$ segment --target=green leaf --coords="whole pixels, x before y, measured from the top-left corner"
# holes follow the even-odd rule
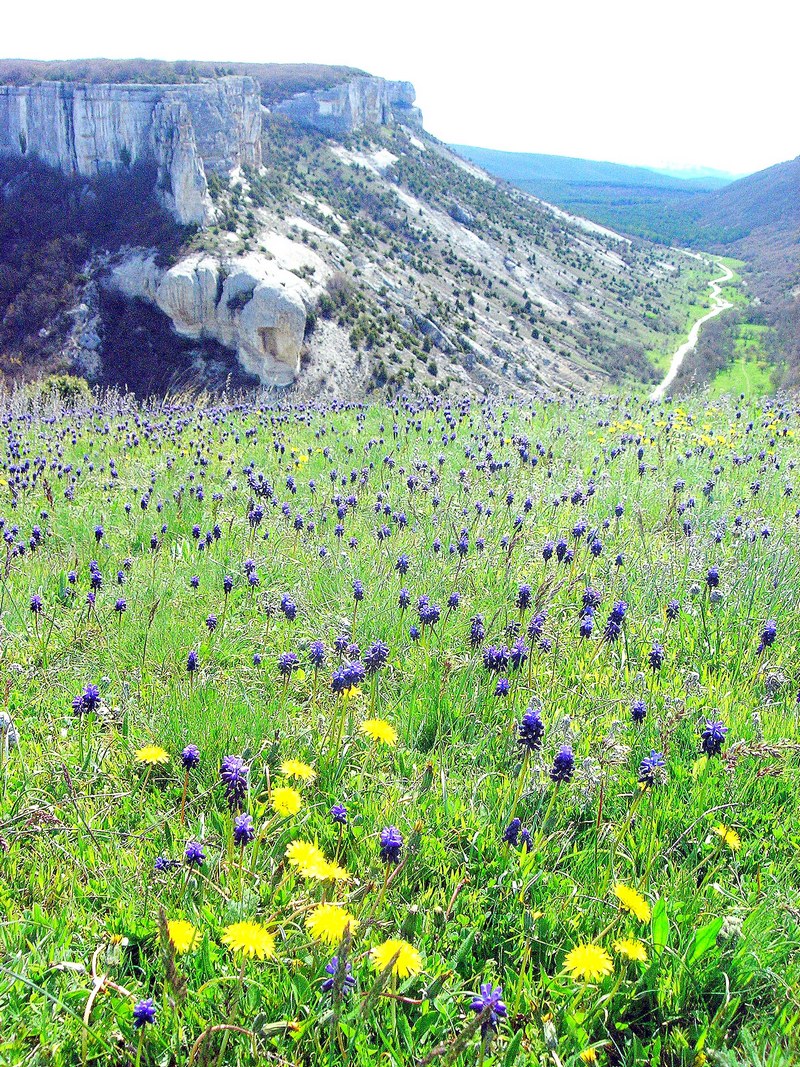
[[[692,776],[695,781],[703,773],[708,763],[708,757],[704,755],[694,761],[692,768]]]
[[[522,1031],[520,1030],[514,1035],[507,1048],[504,1061],[504,1067],[511,1067],[515,1062],[518,1056],[522,1039]]]
[[[452,969],[457,970],[459,966],[471,950],[477,935],[477,930],[473,928],[469,932],[459,949],[452,964]]]
[[[427,1032],[438,1025],[441,1021],[441,1017],[438,1011],[433,1010],[419,1016],[415,1023],[413,1030],[415,1041],[420,1042]]]
[[[397,1017],[397,1030],[410,1054],[413,1052],[414,1046],[411,1029],[408,1021],[404,1013],[398,1012]]]
[[[702,958],[715,944],[724,921],[723,917],[719,917],[696,930],[687,952],[686,962],[689,966]]]
[[[666,903],[665,898],[661,897],[656,902],[653,908],[652,914],[651,925],[653,949],[655,955],[660,955],[667,942],[669,934],[669,923],[667,915]]]

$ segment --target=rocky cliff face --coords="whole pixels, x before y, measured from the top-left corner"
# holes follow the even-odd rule
[[[167,271],[158,268],[152,255],[127,256],[110,272],[109,283],[128,297],[142,299],[154,304],[170,318],[180,336],[196,339],[212,339],[235,351],[242,367],[266,385],[288,385],[300,370],[300,355],[306,320],[306,306],[313,303],[311,288],[292,273],[257,254],[222,259],[206,254],[194,254],[183,259]]]
[[[368,125],[388,125],[399,124],[415,128],[422,128],[422,115],[420,109],[414,106],[415,90],[411,82],[393,81],[370,77],[356,77],[332,88],[298,94],[273,106],[272,112],[286,116],[304,126],[317,129],[331,136],[339,136]]]
[[[208,192],[207,172],[223,173],[243,164],[261,165],[261,109],[258,83],[250,77],[226,77],[215,80],[183,85],[89,84],[52,82],[29,86],[0,86],[0,155],[19,157],[33,155],[66,173],[90,177],[124,168],[136,162],[151,162],[158,168],[158,196],[182,224],[206,225],[215,215]]]

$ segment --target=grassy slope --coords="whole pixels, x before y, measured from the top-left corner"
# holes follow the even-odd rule
[[[662,375],[668,370],[673,354],[688,337],[692,327],[710,308],[708,300],[708,283],[713,274],[706,266],[698,264],[684,271],[687,276],[685,296],[676,319],[683,313],[683,324],[666,336],[659,339],[658,345],[647,352],[647,356]]]
[[[141,1039],[141,1063],[184,1062],[198,1040],[218,1063],[244,1065],[274,1054],[283,1063],[412,1063],[444,1041],[451,1063],[475,1063],[477,1037],[452,1044],[470,1020],[470,993],[483,981],[502,983],[508,1010],[488,1063],[543,1063],[551,1049],[570,1066],[590,1047],[607,1064],[695,1064],[731,1048],[771,1051],[773,1066],[789,1062],[800,1013],[797,675],[798,581],[795,504],[784,490],[798,457],[797,414],[690,402],[681,409],[640,408],[625,400],[535,404],[502,416],[474,405],[468,414],[384,409],[297,413],[253,407],[135,411],[110,401],[92,413],[31,420],[21,400],[6,421],[17,507],[3,509],[26,544],[36,523],[44,530],[41,547],[9,558],[0,601],[6,698],[22,739],[2,772],[0,1056],[13,1063],[132,1062]],[[309,939],[303,921],[323,894],[346,905],[361,923],[349,954],[359,989],[334,1020],[318,987],[334,949]],[[546,639],[500,698],[469,637],[471,615],[484,616],[487,644],[510,644],[513,624],[533,617],[514,606],[520,581],[530,583]],[[390,648],[388,666],[347,703],[331,693],[331,659],[316,676],[307,659],[312,638],[330,644],[349,622],[362,651],[381,638]],[[240,853],[230,847],[231,819],[216,775],[222,755],[243,752],[251,766],[248,806],[260,837]],[[363,998],[372,985],[368,948],[398,935],[423,954],[423,973],[397,985],[401,1000]],[[313,839],[352,872],[352,882],[328,889],[293,875],[282,860],[288,842]],[[268,924],[276,937],[276,960],[240,964],[221,943],[224,927],[242,917]],[[295,818],[272,813],[269,793],[287,756],[308,761],[317,770]],[[564,972],[566,952],[591,941],[612,953],[614,974],[585,988]],[[173,968],[156,932],[159,910],[197,925],[202,943]],[[70,703],[89,681],[99,684],[118,726],[75,720]],[[542,750],[521,764],[516,725],[525,708],[539,701],[546,728]],[[403,862],[385,886],[376,835],[391,822],[405,835]],[[708,716],[730,726],[721,758],[698,762],[699,732]],[[275,489],[260,526],[247,522],[253,499],[243,469],[252,465]],[[642,891],[653,914],[644,922],[620,912],[612,889],[619,881]],[[421,594],[441,606],[441,621],[417,643],[408,636]],[[666,756],[666,782],[641,793],[636,769],[653,748]],[[587,583],[603,595],[592,639],[579,638],[579,610]],[[576,751],[575,780],[554,788],[547,771],[565,741]],[[201,747],[182,825],[180,750],[190,741]],[[204,866],[154,873],[156,856],[180,861],[189,840],[203,842]],[[375,714],[394,723],[396,746],[374,746],[357,727]],[[510,848],[501,837],[514,808],[533,836],[532,852]],[[156,1000],[158,1021],[141,1035],[132,1029],[132,1004],[146,995]],[[571,567],[543,562],[542,545],[563,535],[577,552]],[[627,600],[623,640],[599,640],[612,602]],[[148,741],[166,747],[171,762],[145,773],[133,753]],[[625,935],[640,939],[650,962],[625,963],[613,943]],[[600,556],[570,534],[579,518],[601,533]],[[297,650],[304,671],[281,683],[276,657]],[[778,620],[778,642],[760,657],[755,648],[766,619]],[[90,559],[104,575],[94,610],[86,610]],[[332,491],[355,496],[336,537]],[[334,801],[348,805],[350,825],[340,836],[327,814]],[[721,821],[739,832],[742,848],[732,851],[712,830]],[[719,567],[721,599],[712,605],[704,580],[711,565]],[[217,522],[220,536],[202,553],[191,528],[209,532]],[[466,557],[447,550],[464,524],[470,530]],[[297,602],[295,622],[274,609],[285,592]],[[647,656],[656,641],[664,645],[664,666],[652,673]],[[667,623],[664,608],[673,596],[682,603],[679,621]],[[644,724],[631,723],[632,699],[647,703]],[[250,588],[242,567],[252,558],[261,584]],[[521,464],[522,434],[540,462]],[[227,1021],[245,1029],[223,1035],[206,1029]],[[402,584],[413,599],[404,615],[396,606]],[[46,473],[30,484],[40,453],[48,455]],[[200,655],[191,680],[184,669],[190,648]],[[364,582],[364,600],[354,609],[352,581]],[[393,566],[402,552],[411,558],[405,578]],[[39,617],[28,609],[34,592],[44,599]],[[92,1000],[93,971],[108,978]],[[230,597],[221,592],[224,574],[235,576]],[[388,541],[375,538],[381,521],[393,530]]]
[[[415,143],[401,130],[369,130],[350,138],[344,149],[280,123],[267,126],[265,156],[270,162],[270,174],[249,181],[233,203],[225,190],[217,194],[229,230],[237,233],[244,249],[259,248],[258,225],[285,230],[342,268],[341,242],[346,245],[345,271],[359,290],[359,309],[345,323],[356,330],[355,343],[366,347],[376,371],[393,386],[410,381],[440,390],[454,382],[489,391],[530,382],[584,387],[598,381],[627,382],[633,389],[655,377],[644,353],[683,328],[686,305],[694,302],[695,279],[684,271],[684,256],[640,242],[630,245],[611,236],[591,232],[512,189],[495,185],[464,169],[448,150],[429,137]],[[423,335],[414,318],[422,313],[442,328],[454,342],[443,355],[423,350]],[[381,175],[372,161],[379,151],[390,151],[398,160]],[[466,227],[449,216],[455,203],[466,209],[474,220]],[[286,225],[287,215],[316,229],[299,234]],[[197,238],[198,244],[214,246],[219,235],[213,230]]]

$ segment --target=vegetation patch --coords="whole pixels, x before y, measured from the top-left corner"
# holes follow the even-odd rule
[[[800,442],[797,406],[778,402],[657,404],[614,398],[560,402],[544,395],[523,407],[407,395],[389,405],[269,404],[265,398],[143,404],[65,384],[4,398],[0,489],[5,558],[1,587],[0,834],[0,1052],[7,1063],[299,1065],[458,1064],[750,1065],[795,1063],[800,1009],[799,815],[797,470]]]

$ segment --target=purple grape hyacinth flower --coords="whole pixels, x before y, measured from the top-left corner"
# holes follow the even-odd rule
[[[573,776],[574,770],[574,755],[572,749],[568,746],[563,746],[555,756],[550,773],[551,780],[556,783],[569,782]]]
[[[701,734],[701,748],[704,754],[710,756],[719,755],[727,733],[729,728],[721,721],[715,720],[706,720],[706,725]]]
[[[481,1034],[484,1039],[491,1033],[496,1031],[499,1019],[507,1017],[507,1007],[502,999],[503,991],[501,986],[494,987],[490,982],[481,983],[479,995],[475,996],[470,1004],[470,1010],[479,1015],[486,1013],[481,1026]]]
[[[247,793],[249,777],[249,767],[240,756],[228,755],[222,759],[220,767],[220,777],[224,785],[229,805],[232,810],[240,807]]]
[[[256,835],[256,831],[253,825],[251,816],[245,812],[235,817],[233,831],[233,838],[236,845],[243,847],[254,839]]]
[[[402,834],[395,826],[391,825],[386,827],[381,831],[380,838],[380,856],[381,862],[387,864],[391,863],[399,865],[401,852],[404,843]]]
[[[321,988],[322,992],[330,992],[334,987],[336,980],[337,974],[341,975],[342,968],[340,966],[338,957],[334,956],[325,968],[325,972],[330,976],[322,982]],[[351,973],[351,963],[347,960],[344,964],[344,973],[341,979],[342,993],[345,996],[351,992],[355,986],[356,982]]]
[[[198,767],[200,760],[200,751],[196,744],[188,744],[182,751],[180,757],[183,767],[188,771]]]
[[[154,1024],[156,1019],[157,1008],[152,998],[147,998],[136,1003],[133,1008],[133,1025],[135,1029],[140,1029],[144,1026]]]
[[[186,847],[185,852],[185,860],[187,864],[199,867],[205,862],[206,857],[204,852],[200,843],[196,842],[189,842]]]

